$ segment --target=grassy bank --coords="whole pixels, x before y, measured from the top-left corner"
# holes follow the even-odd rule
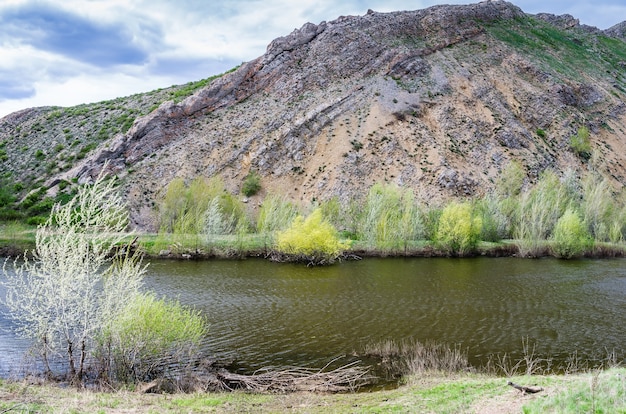
[[[209,241],[199,235],[146,234],[137,234],[136,246],[146,258],[163,258],[180,259],[184,258],[205,259],[216,257],[223,258],[263,257],[272,250],[271,238],[260,234],[247,234],[243,236],[232,235],[216,236]],[[396,256],[419,257],[429,257],[450,256],[449,252],[438,248],[435,243],[427,240],[411,241],[401,248],[383,250],[368,247],[362,242],[352,240],[350,249],[346,252],[346,256],[355,255],[361,257],[391,257]],[[35,227],[22,225],[0,225],[0,256],[17,256],[35,248]],[[479,242],[476,250],[467,254],[469,256],[488,256],[492,257],[519,256],[518,240],[504,240],[499,242]],[[624,257],[626,252],[624,243],[596,243],[584,253],[583,257],[592,258]],[[538,242],[537,257],[551,256],[551,241]],[[128,237],[129,242],[134,239],[134,235]]]
[[[166,395],[148,394],[126,391],[111,393],[80,391],[48,385],[34,385],[23,382],[0,382],[0,412],[95,413],[120,413],[124,412],[145,413],[220,412],[292,412],[323,413],[391,412],[474,413],[535,413],[626,412],[626,368],[614,368],[604,371],[597,371],[584,374],[557,376],[525,376],[506,378],[473,374],[440,375],[434,374],[410,378],[407,384],[392,390],[345,394],[296,393],[286,394],[253,394],[241,392],[223,393],[171,394]],[[544,389],[535,394],[524,394],[506,384],[508,380],[523,385],[536,385]]]

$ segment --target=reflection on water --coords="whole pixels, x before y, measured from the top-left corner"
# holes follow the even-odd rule
[[[484,362],[488,355],[505,352],[515,357],[521,355],[523,337],[536,344],[538,354],[563,358],[575,351],[584,358],[603,357],[609,349],[623,355],[626,341],[626,260],[597,260],[563,261],[552,259],[528,260],[509,258],[441,259],[412,258],[408,259],[369,259],[320,268],[308,268],[300,265],[271,263],[264,260],[184,262],[158,261],[151,263],[146,281],[146,288],[204,310],[212,325],[205,346],[218,360],[235,360],[247,370],[268,366],[301,365],[320,367],[336,356],[359,350],[367,343],[387,339],[414,339],[457,344],[468,350],[472,363]],[[0,347],[5,346],[6,332],[0,332]],[[4,327],[7,319],[0,319]]]

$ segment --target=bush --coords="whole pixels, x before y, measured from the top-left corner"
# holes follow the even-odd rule
[[[591,146],[589,136],[590,134],[588,128],[582,127],[578,129],[577,135],[570,137],[570,146],[575,153],[583,159],[588,160],[591,156]]]
[[[268,195],[263,202],[260,208],[257,221],[257,231],[261,233],[279,231],[286,229],[298,214],[298,208],[294,203],[290,202],[287,198],[274,195]]]
[[[409,241],[413,241],[423,236],[424,232],[424,225],[417,202],[412,191],[399,188],[393,185],[386,185],[376,184],[370,188],[365,204],[361,209],[360,235],[368,248],[374,248],[384,251],[389,251],[402,248],[407,251]]]
[[[244,179],[242,187],[242,192],[245,196],[249,197],[255,195],[260,191],[261,187],[260,181],[260,177],[257,172],[251,171]]]
[[[329,263],[334,261],[349,246],[345,243],[340,241],[337,231],[332,224],[323,218],[321,210],[319,208],[315,210],[305,219],[301,216],[296,217],[289,228],[282,232],[278,233],[276,248],[278,252],[291,256],[296,259],[305,260],[317,264]]]
[[[474,214],[472,205],[466,202],[462,203],[453,202],[445,207],[440,217],[436,237],[437,243],[444,249],[451,253],[463,255],[474,249],[477,245],[482,228],[482,222],[481,218]]]
[[[577,212],[570,208],[568,208],[558,221],[555,227],[553,239],[554,243],[553,248],[556,256],[567,259],[581,255],[591,244],[591,238]]]
[[[114,371],[118,380],[126,382],[148,381],[163,374],[164,370],[188,361],[197,353],[201,342],[208,332],[208,326],[201,312],[184,307],[180,303],[157,298],[152,294],[139,294],[129,303],[121,314],[112,324],[110,335],[113,353]]]
[[[508,235],[510,231],[509,219],[502,211],[498,198],[492,194],[487,195],[477,202],[476,207],[476,214],[482,219],[482,225],[480,237],[480,240],[492,242],[498,242]]]

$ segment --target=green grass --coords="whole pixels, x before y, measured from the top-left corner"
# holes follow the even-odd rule
[[[622,368],[589,373],[581,377],[577,377],[566,386],[560,383],[555,384],[556,392],[552,393],[545,398],[536,399],[525,406],[523,410],[524,414],[545,413],[626,413],[626,369]]]
[[[296,412],[317,413],[404,413],[408,412],[449,413],[516,412],[528,414],[543,413],[626,413],[626,368],[614,368],[609,370],[576,375],[552,376],[523,376],[507,378],[477,374],[461,374],[450,376],[436,373],[409,378],[407,384],[396,389],[367,392],[340,394],[308,393],[304,392],[288,394],[257,394],[241,392],[223,393],[202,393],[164,395],[144,394],[127,391],[107,393],[68,389],[47,385],[33,385],[4,381],[0,382],[0,409],[9,412],[88,413],[99,412],[172,413],[248,412],[263,413]],[[540,393],[524,395],[506,384],[508,380],[524,385],[536,385],[544,388]]]
[[[589,34],[577,29],[563,30],[543,21],[529,16],[512,20],[496,21],[487,25],[486,29],[491,36],[518,50],[525,56],[531,59],[536,59],[546,70],[564,75],[572,79],[583,81],[584,74],[605,77],[608,70],[622,72],[618,63],[626,59],[626,42],[608,37]]]
[[[249,233],[242,236],[232,235],[214,236],[209,243],[200,235],[151,234],[146,233],[138,235],[137,243],[143,254],[149,257],[158,257],[162,251],[169,251],[171,255],[176,256],[193,253],[208,257],[236,257],[259,254],[265,252],[273,247],[272,237],[265,234]],[[405,245],[369,247],[366,242],[344,238],[342,239],[351,243],[348,253],[353,252],[367,256],[418,256],[446,253],[438,251],[434,242],[427,240],[408,241],[405,250]],[[36,226],[23,224],[19,222],[0,222],[0,249],[9,249],[13,252],[31,250],[35,248],[35,234]],[[505,255],[515,253],[520,240],[503,240],[499,242],[479,242],[475,254],[482,255]],[[585,254],[590,257],[620,257],[626,254],[626,246],[622,243],[597,242]],[[542,241],[540,250],[550,252],[551,241]],[[127,242],[131,242],[136,235],[128,234]]]

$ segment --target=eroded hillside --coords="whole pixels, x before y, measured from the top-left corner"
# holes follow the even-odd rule
[[[124,184],[136,223],[145,230],[153,227],[154,209],[164,188],[175,177],[222,176],[230,191],[238,192],[245,176],[252,170],[260,174],[263,191],[248,204],[253,207],[269,192],[285,194],[304,205],[337,195],[343,200],[360,196],[375,182],[393,182],[411,188],[428,203],[451,197],[472,197],[486,193],[511,159],[520,160],[532,182],[546,168],[562,173],[571,168],[581,175],[593,168],[612,178],[617,187],[626,183],[625,159],[626,97],[626,45],[620,25],[605,32],[578,24],[572,16],[528,15],[515,6],[502,0],[462,6],[439,6],[417,11],[386,13],[369,12],[365,15],[306,25],[287,36],[273,41],[264,55],[215,80],[178,104],[170,100],[135,120],[133,126],[99,142],[99,146],[68,169],[51,171],[45,189],[57,192],[58,184],[95,174],[107,159]],[[588,160],[570,149],[570,139],[582,127],[588,127],[595,156]],[[10,136],[21,124],[8,117],[0,121],[5,147],[15,146]]]

